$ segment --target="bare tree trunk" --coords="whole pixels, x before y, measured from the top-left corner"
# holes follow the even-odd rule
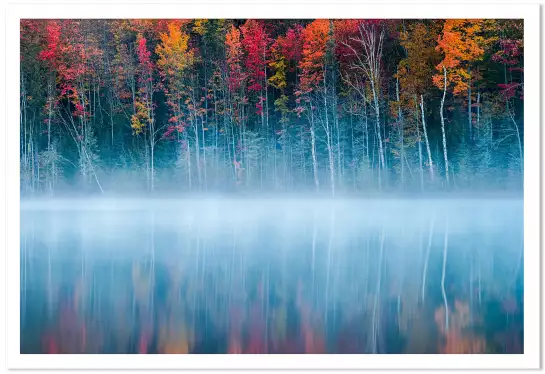
[[[154,190],[155,185],[154,166],[154,142],[150,137],[150,161],[151,169],[150,167],[151,177],[151,181],[150,179],[151,187],[151,192],[155,191]]]
[[[51,125],[53,110],[52,104],[53,102],[53,83],[50,81],[48,85],[48,126],[47,135],[48,133],[47,142],[47,150],[49,154],[49,158],[52,150],[51,143]],[[53,191],[52,179],[53,175],[52,164],[51,161],[48,166],[48,176],[47,180],[48,180],[49,191],[50,195]]]
[[[319,192],[319,187],[318,168],[317,164],[316,147],[316,140],[314,123],[314,119],[312,110],[310,111],[311,119],[311,125],[310,129],[311,135],[311,149],[313,164],[313,172],[316,191]]]
[[[420,182],[421,190],[422,192],[424,189],[423,166],[422,153],[422,144],[419,126],[418,119],[418,101],[416,95],[414,99],[415,100],[415,104],[416,108],[415,114],[416,118],[415,119],[417,134],[418,143],[419,165]]]
[[[515,128],[517,137],[518,146],[520,162],[519,161],[520,170],[521,174],[523,171],[523,166],[524,162],[523,159],[523,155],[522,144],[520,134],[519,127],[515,119],[513,114],[509,108],[508,109],[508,113],[511,120]]]
[[[189,138],[190,137],[186,136],[187,141],[186,141],[184,153],[185,151],[186,155],[187,166],[188,186],[190,192],[192,189],[192,178],[191,161],[191,157],[190,148],[191,150]]]
[[[477,112],[476,127],[479,128],[480,124],[480,91],[478,91],[477,96]]]
[[[364,102],[364,126],[365,133],[364,131],[365,137],[365,143],[361,143],[364,144],[365,150],[364,154],[366,155],[368,166],[370,166],[369,164],[370,160],[369,153],[369,131],[368,124],[367,109],[367,105],[365,101]]]
[[[218,187],[219,183],[219,154],[218,149],[219,149],[218,145],[219,131],[219,124],[217,112],[217,100],[214,100],[214,107],[215,129],[215,147],[214,151],[215,159],[215,184],[216,188]],[[216,98],[216,91],[214,88],[213,97]]]
[[[514,126],[517,137],[520,163],[519,161],[520,170],[521,174],[523,171],[523,158],[522,143],[521,141],[519,128],[514,117],[514,114],[512,113],[510,104],[509,99],[506,99],[506,110],[509,117]],[[504,72],[505,82],[506,86],[508,84],[507,75],[507,69],[505,63],[504,65]]]
[[[443,66],[444,80],[444,85],[443,94],[441,102],[440,114],[441,118],[442,139],[443,145],[443,151],[445,166],[445,171],[447,186],[448,187],[450,186],[449,171],[449,166],[447,152],[447,148],[445,131],[444,112],[444,103],[446,95],[447,83],[447,73],[446,68],[447,67]]]
[[[205,192],[207,189],[207,176],[206,155],[206,151],[205,130],[205,126],[204,119],[201,115],[201,127],[202,135],[203,155],[203,170],[204,182],[204,186]]]
[[[374,80],[371,80],[371,85],[372,89],[373,97],[375,112],[376,130],[377,134],[379,149],[380,165],[383,170],[385,169],[385,163],[383,146],[380,128],[380,109],[379,102],[375,86]]]
[[[434,175],[433,166],[432,156],[431,152],[428,138],[427,133],[425,118],[424,109],[423,95],[421,95],[421,100],[420,104],[422,119],[422,123],[425,140],[428,157],[429,168],[431,180],[433,183],[434,179]]]
[[[331,130],[329,125],[328,112],[327,95],[328,95],[326,79],[327,73],[325,67],[323,73],[324,91],[324,104],[325,124],[325,128],[327,144],[330,174],[331,191],[333,196],[335,195],[335,172],[333,156],[332,152],[331,137]]]
[[[400,79],[396,78],[396,99],[398,103],[398,124],[400,133],[401,145],[400,153],[401,171],[401,185],[402,191],[404,188],[404,163],[403,163],[405,155],[404,154],[404,125],[401,106],[400,100],[399,89],[399,80]]]
[[[197,168],[197,175],[199,187],[197,188],[201,189],[202,185],[201,165],[200,164],[200,153],[199,149],[200,143],[199,135],[197,118],[193,118],[194,123],[195,143],[196,166]]]
[[[471,85],[470,70],[468,67],[468,76],[469,74],[468,83],[468,123],[469,139],[469,143],[471,144],[473,136],[472,131],[472,111],[471,107],[472,103],[471,94],[472,94]]]

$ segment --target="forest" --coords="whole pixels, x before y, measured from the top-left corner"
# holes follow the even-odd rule
[[[20,22],[20,179],[22,196],[75,194],[224,192],[313,192],[331,195],[374,192],[521,191],[524,159],[523,75],[523,21],[482,19],[402,20],[317,19],[313,20],[136,19],[26,20]]]

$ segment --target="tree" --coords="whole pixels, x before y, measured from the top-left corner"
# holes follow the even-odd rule
[[[375,113],[375,126],[378,143],[379,163],[379,176],[378,181],[380,190],[382,183],[381,170],[385,172],[386,168],[381,130],[380,109],[381,81],[381,63],[385,31],[384,25],[380,21],[370,20],[364,20],[355,24],[357,27],[352,37],[349,35],[342,43],[351,53],[352,59],[349,65],[350,72],[345,74],[343,80],[357,91],[361,95],[363,100],[367,100],[367,93],[365,87],[365,82],[359,77],[363,75],[370,86],[371,97],[370,104]]]
[[[85,184],[91,175],[102,193],[103,191],[96,172],[95,165],[98,158],[95,152],[96,145],[92,126],[95,104],[95,98],[93,90],[97,89],[95,82],[98,73],[95,68],[97,59],[101,57],[102,53],[96,46],[96,40],[91,39],[85,28],[87,24],[82,21],[65,20],[60,24],[55,21],[47,25],[47,46],[39,53],[39,58],[47,62],[56,75],[55,83],[51,82],[48,85],[49,96],[48,103],[48,133],[50,133],[54,109],[61,111],[58,116],[65,125],[70,135],[78,147],[79,159],[79,169]],[[51,138],[48,134],[48,151],[51,151]],[[56,106],[55,101],[61,105]],[[51,95],[56,95],[54,100]]]
[[[435,50],[435,34],[434,32],[437,27],[436,23],[426,24],[422,22],[416,22],[408,25],[403,25],[403,29],[400,34],[400,43],[406,54],[405,58],[399,62],[397,75],[402,92],[401,96],[402,106],[409,108],[413,108],[415,112],[415,125],[419,150],[419,168],[421,175],[421,189],[423,189],[424,182],[422,176],[422,156],[419,117],[421,118],[422,127],[428,159],[427,165],[429,170],[429,175],[432,182],[434,178],[434,170],[433,163],[425,117],[424,104],[424,95],[429,93],[433,72],[439,58],[438,54]]]
[[[171,113],[167,130],[159,139],[171,137],[174,131],[177,135],[177,141],[180,146],[184,148],[188,155],[186,161],[190,163],[190,146],[187,137],[183,140],[179,139],[179,134],[184,132],[188,124],[186,119],[189,114],[190,120],[194,124],[196,141],[196,156],[200,155],[198,137],[199,133],[196,127],[196,121],[193,114],[189,113],[190,106],[186,104],[186,100],[191,98],[192,83],[189,77],[191,75],[190,70],[194,65],[194,50],[189,47],[189,35],[182,31],[178,22],[173,22],[168,24],[168,33],[160,33],[161,44],[156,47],[156,52],[159,58],[157,64],[165,84],[164,90]],[[187,169],[188,175],[188,180],[190,180],[191,168],[189,164]],[[158,135],[162,130],[162,128],[157,130]],[[199,163],[196,164],[200,167]]]
[[[327,84],[325,77],[325,66],[326,48],[330,25],[328,20],[316,20],[306,26],[302,33],[303,41],[303,47],[301,60],[299,66],[301,71],[300,76],[299,89],[295,93],[297,97],[296,101],[298,105],[296,109],[299,114],[305,112],[310,121],[311,142],[311,146],[314,180],[317,192],[320,186],[318,174],[318,165],[316,149],[316,130],[315,123],[317,119],[314,114],[317,105],[315,95],[318,91],[324,89],[322,93],[327,107]],[[332,165],[331,153],[329,144],[329,164]],[[330,166],[330,171],[333,190],[333,170]],[[326,125],[328,128],[327,115],[327,108],[324,107],[325,112]]]
[[[445,130],[444,109],[444,105],[447,89],[452,88],[453,95],[457,95],[463,92],[468,92],[468,127],[470,135],[472,130],[471,99],[471,67],[474,62],[482,59],[484,54],[484,48],[490,43],[491,39],[487,39],[482,35],[485,20],[463,20],[449,19],[444,21],[442,33],[438,36],[438,44],[436,49],[442,53],[444,57],[442,61],[435,67],[443,74],[437,74],[433,76],[433,81],[435,85],[443,91],[440,110],[443,139],[443,150],[445,165],[445,173],[447,184],[449,186],[449,168]]]
[[[155,70],[155,66],[151,59],[151,53],[148,49],[147,44],[147,40],[144,36],[139,34],[136,41],[137,45],[136,49],[138,58],[138,87],[137,96],[135,104],[135,113],[131,118],[131,126],[135,135],[143,135],[146,143],[145,150],[146,148],[145,156],[146,164],[148,168],[148,178],[150,191],[154,191],[155,183],[155,167],[154,163],[155,157],[155,146],[158,140],[158,131],[155,116],[155,105],[153,100],[153,96],[157,89],[154,76]]]
[[[501,35],[498,41],[500,49],[492,55],[492,60],[503,65],[504,75],[504,83],[497,84],[500,89],[500,96],[505,103],[505,111],[515,130],[518,146],[520,172],[523,172],[523,148],[520,128],[516,120],[515,107],[514,103],[517,97],[523,100],[523,92],[524,84],[523,75],[524,71],[523,66],[523,28],[518,21],[504,21],[505,24],[499,26]]]

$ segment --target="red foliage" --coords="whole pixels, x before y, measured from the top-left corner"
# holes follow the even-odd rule
[[[268,47],[270,43],[270,39],[265,30],[262,22],[254,20],[247,20],[245,24],[240,27],[244,41],[243,46],[246,53],[245,64],[246,68],[249,73],[248,90],[251,91],[260,91],[264,88],[265,74],[265,70],[267,62],[268,51]]]
[[[285,36],[280,36],[276,39],[274,47],[276,49],[289,61],[293,61],[297,63],[300,61],[302,56],[303,40],[302,36],[303,28],[301,25],[297,25],[288,29],[288,30]]]
[[[347,19],[343,20],[338,20],[334,22],[335,30],[335,36],[336,44],[335,53],[341,65],[349,63],[357,58],[354,51],[361,55],[363,53],[361,43],[357,42],[354,39],[360,38],[360,25],[363,20],[351,19]]]
[[[44,61],[48,61],[55,65],[57,57],[59,44],[61,35],[61,29],[59,25],[56,21],[52,21],[47,24],[46,29],[46,47],[39,54],[39,58]]]
[[[163,140],[164,139],[174,140],[175,138],[174,134],[177,132],[181,134],[184,130],[184,123],[183,123],[179,125],[170,125],[162,136]],[[177,123],[178,119],[174,117],[173,117],[169,119],[169,122],[173,122]]]
[[[56,79],[57,97],[53,99],[57,103],[66,98],[75,108],[72,113],[75,116],[91,115],[85,111],[86,100],[79,93],[77,88],[87,79],[96,73],[93,66],[94,59],[101,55],[102,51],[92,44],[86,42],[81,27],[81,22],[73,20],[51,20],[46,22],[42,39],[43,41],[43,48],[38,54],[38,59],[47,63],[51,71],[55,73]],[[30,28],[38,30],[37,26],[35,25]]]
[[[146,44],[147,40],[143,36],[139,36],[137,43],[138,43],[137,50],[138,59],[142,70],[142,75],[141,79],[145,82],[151,82],[152,80],[153,64],[150,59],[151,53],[148,49]]]
[[[505,39],[498,41],[501,49],[492,56],[492,60],[502,64],[511,65],[515,65],[519,63],[519,59],[523,56],[521,51],[522,47],[522,41],[518,40]]]
[[[500,89],[500,94],[507,100],[513,98],[515,95],[517,90],[521,85],[522,84],[518,83],[512,82],[514,83],[504,84],[497,84]]]
[[[509,66],[508,70],[511,72],[518,72],[522,74],[524,71],[522,65],[522,52],[523,44],[521,40],[504,39],[499,41],[499,44],[501,49],[492,56],[493,61]],[[511,82],[506,84],[499,84],[500,94],[506,101],[518,95],[523,100],[523,87],[522,83]]]

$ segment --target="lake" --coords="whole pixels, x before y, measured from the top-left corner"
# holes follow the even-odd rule
[[[21,288],[21,353],[523,353],[523,200],[514,198],[474,199],[386,199],[209,198],[205,199],[92,199],[22,200],[21,205]]]

